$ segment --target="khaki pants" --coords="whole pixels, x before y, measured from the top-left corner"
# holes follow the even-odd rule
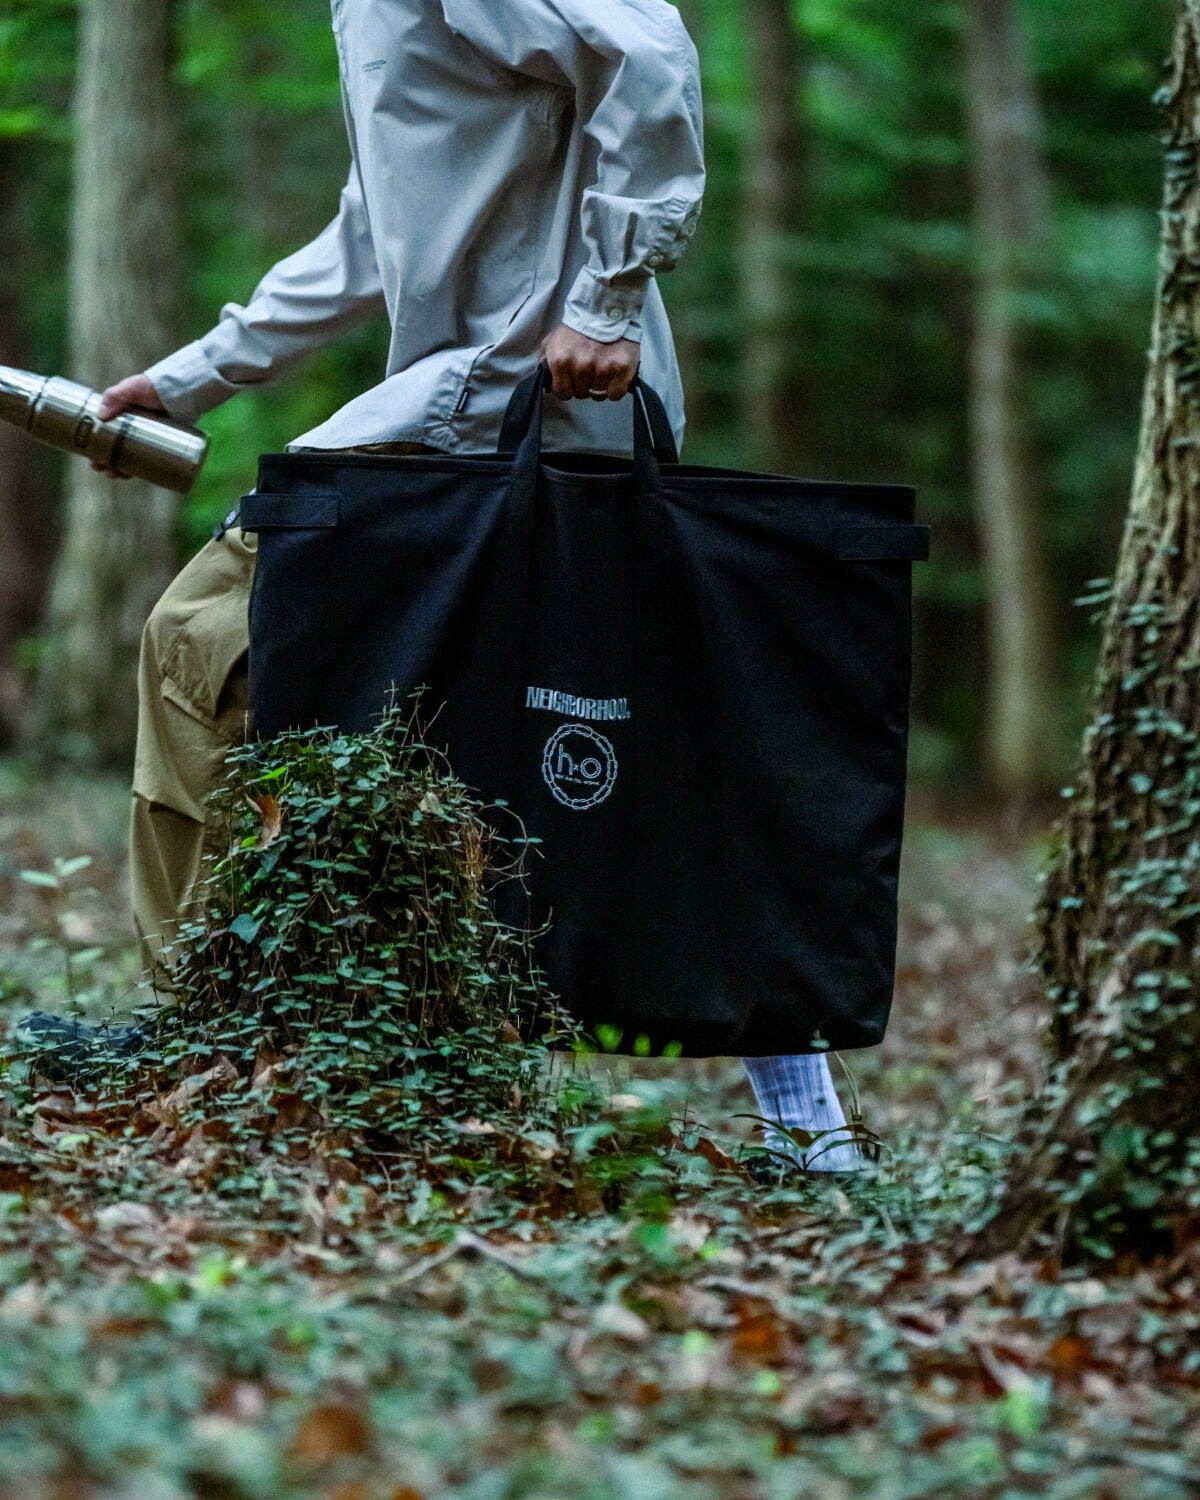
[[[133,922],[143,969],[158,989],[170,990],[168,953],[178,923],[191,909],[194,887],[208,843],[217,831],[207,813],[207,794],[220,777],[227,751],[246,737],[248,609],[257,538],[235,526],[207,543],[174,579],[152,611],[142,636],[138,685],[139,716],[134,769],[130,843],[131,894]],[[384,443],[337,451],[400,453],[437,452],[419,443]]]

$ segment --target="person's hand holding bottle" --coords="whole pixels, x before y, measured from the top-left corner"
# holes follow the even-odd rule
[[[136,374],[108,387],[102,392],[99,413],[101,420],[107,421],[134,407],[168,415],[153,385],[145,374]],[[130,477],[93,460],[92,468],[113,478],[123,478]]]

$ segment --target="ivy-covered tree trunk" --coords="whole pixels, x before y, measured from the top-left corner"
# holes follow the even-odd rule
[[[1166,168],[1158,283],[1131,507],[1107,606],[1092,716],[1079,775],[1041,903],[1039,961],[1054,1012],[1054,1056],[1048,1085],[1030,1120],[1019,1167],[982,1239],[987,1250],[1023,1246],[1052,1223],[1064,1248],[1089,1251],[1114,1243],[1153,1244],[1190,1223],[1200,1209],[1200,462],[1200,0],[1183,0],[1167,75],[1158,96],[1166,121]]]
[[[1016,0],[970,0],[966,13],[966,98],[971,152],[976,260],[968,401],[971,437],[972,487],[985,568],[989,654],[986,748],[991,779],[1008,796],[1023,797],[1056,787],[1060,778],[1053,687],[1054,651],[1045,547],[1040,520],[1041,497],[1028,430],[1028,381],[1021,300],[1047,244],[1048,194],[1041,142],[1041,122]]]
[[[173,347],[180,242],[173,192],[173,104],[168,86],[175,7],[170,0],[93,0],[81,9],[75,116],[75,196],[72,227],[70,377],[99,388],[142,370]],[[79,760],[120,763],[131,755],[136,721],[135,675],[140,634],[147,614],[176,567],[175,495],[137,479],[110,480],[79,460],[71,460],[65,532],[43,635],[43,657],[29,734],[40,748]]]

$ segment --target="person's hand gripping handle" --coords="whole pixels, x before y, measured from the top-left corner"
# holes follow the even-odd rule
[[[542,342],[540,353],[550,370],[553,394],[561,400],[590,398],[599,401],[623,399],[637,373],[642,349],[638,342],[624,338],[608,343],[594,340],[561,323]]]

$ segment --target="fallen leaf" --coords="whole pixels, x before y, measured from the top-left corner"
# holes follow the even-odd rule
[[[184,1107],[201,1094],[237,1080],[237,1071],[228,1058],[223,1055],[210,1068],[188,1077],[172,1091],[146,1106],[146,1113],[153,1119],[166,1125],[180,1125]]]
[[[49,1115],[66,1118],[73,1117],[77,1112],[77,1101],[73,1095],[58,1093],[49,1093],[38,1098],[34,1106],[35,1110],[40,1114]]]
[[[161,1226],[157,1213],[147,1204],[134,1201],[123,1201],[101,1207],[96,1214],[96,1226],[105,1233],[114,1233],[124,1230],[137,1229],[157,1231]]]
[[[527,1159],[540,1162],[551,1162],[559,1153],[560,1145],[551,1132],[545,1131],[534,1131],[518,1139],[518,1145],[521,1152]]]
[[[369,1491],[365,1480],[349,1480],[337,1484],[323,1495],[322,1500],[369,1500]]]
[[[785,1329],[780,1319],[770,1310],[742,1301],[736,1308],[737,1323],[732,1340],[733,1353],[739,1358],[752,1363],[768,1365],[780,1365],[787,1362],[788,1350]]]
[[[324,1466],[339,1458],[360,1455],[367,1451],[370,1441],[369,1429],[365,1419],[355,1408],[343,1402],[328,1402],[315,1406],[302,1421],[293,1439],[291,1451],[293,1457],[314,1467]]]
[[[707,1136],[701,1134],[696,1137],[695,1145],[689,1148],[685,1145],[682,1137],[675,1135],[670,1143],[674,1148],[700,1156],[716,1168],[733,1172],[741,1170],[737,1161]]]
[[[1057,1338],[1049,1347],[1046,1358],[1054,1374],[1068,1378],[1077,1377],[1082,1371],[1095,1368],[1099,1365],[1089,1341],[1075,1334],[1064,1334]]]
[[[281,803],[276,797],[270,794],[249,795],[248,800],[258,813],[260,821],[259,831],[254,848],[265,849],[281,835],[283,817]]]
[[[648,1338],[651,1331],[647,1322],[631,1309],[616,1301],[606,1301],[596,1310],[591,1323],[593,1332],[609,1334],[630,1342],[639,1343]]]

